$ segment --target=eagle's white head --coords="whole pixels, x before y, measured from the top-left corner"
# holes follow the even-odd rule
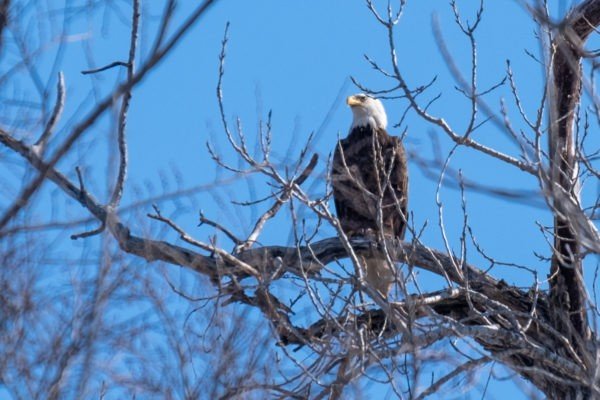
[[[375,128],[387,129],[387,116],[382,103],[380,100],[365,94],[360,94],[352,95],[347,98],[347,104],[351,107],[353,114],[353,121],[350,130],[356,127],[365,126],[369,125]]]

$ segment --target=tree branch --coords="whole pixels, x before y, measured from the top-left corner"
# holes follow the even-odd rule
[[[29,201],[33,195],[37,192],[46,178],[51,168],[55,166],[71,148],[73,145],[86,130],[94,125],[101,115],[115,103],[122,94],[132,89],[144,79],[147,74],[155,68],[174,47],[179,41],[210,7],[216,0],[205,0],[182,24],[172,37],[163,47],[159,48],[131,79],[119,85],[116,89],[97,105],[95,109],[74,128],[43,169],[39,170],[38,174],[16,197],[16,201],[11,205],[0,219],[0,231],[2,231],[6,226]]]

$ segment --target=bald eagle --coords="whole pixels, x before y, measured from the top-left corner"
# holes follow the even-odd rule
[[[380,100],[364,94],[357,94],[347,98],[347,102],[353,113],[353,120],[347,138],[339,141],[334,153],[332,168],[333,195],[338,219],[345,234],[350,238],[358,236],[379,237],[403,239],[406,226],[408,183],[407,163],[404,148],[400,139],[386,132],[387,118],[383,105]],[[394,279],[394,270],[381,252],[372,251],[360,258],[365,272],[366,282],[386,298]],[[382,210],[378,216],[378,207]]]

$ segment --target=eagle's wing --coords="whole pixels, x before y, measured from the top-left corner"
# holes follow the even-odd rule
[[[357,186],[354,182],[358,179],[362,180],[359,174],[357,176],[357,168],[353,168],[353,164],[350,158],[346,156],[349,145],[346,141],[339,141],[336,146],[332,163],[332,183],[333,195],[337,216],[340,222],[342,228],[347,235],[351,235],[356,232],[360,231],[359,220],[361,219],[355,210],[363,208],[356,203],[360,200]]]
[[[390,137],[392,144],[391,148],[393,153],[393,169],[390,178],[390,185],[393,192],[393,201],[394,207],[389,212],[388,218],[393,219],[394,236],[400,239],[404,238],[407,223],[408,191],[408,182],[409,178],[406,153],[401,140],[397,137]]]

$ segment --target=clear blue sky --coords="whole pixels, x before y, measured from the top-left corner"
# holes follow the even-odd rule
[[[386,34],[361,0],[343,1],[230,1],[219,2],[176,50],[133,94],[129,125],[130,173],[124,205],[145,194],[148,187],[161,188],[164,175],[172,182],[173,171],[179,171],[183,188],[207,183],[229,175],[217,172],[204,144],[209,140],[233,161],[222,132],[215,93],[220,43],[227,20],[231,23],[223,89],[227,115],[231,121],[240,116],[249,140],[254,140],[258,124],[272,110],[275,160],[292,161],[311,132],[317,133],[313,151],[320,155],[318,173],[324,174],[325,162],[339,135],[346,135],[352,117],[342,99],[357,91],[348,78],[353,76],[373,89],[387,88],[389,83],[364,61],[364,53],[390,68]],[[455,84],[435,43],[432,31],[432,17],[438,18],[447,44],[465,76],[470,71],[469,42],[457,29],[447,1],[409,0],[397,31],[398,57],[402,71],[413,87],[429,82],[435,76],[439,77],[425,99],[443,93],[430,112],[442,116],[459,131],[468,123],[469,103],[454,88]],[[541,69],[524,51],[539,53],[532,20],[518,1],[487,1],[483,22],[478,34],[479,82],[482,91],[504,78],[507,58],[511,60],[525,109],[533,116],[542,90]],[[533,252],[550,254],[537,223],[550,224],[550,214],[536,206],[518,204],[467,191],[468,212],[474,234],[485,251],[501,261],[525,265],[538,270],[544,280],[548,266],[538,261]],[[227,200],[247,200],[269,192],[257,182],[255,186],[240,182],[200,194],[176,218],[201,238],[212,231],[195,229],[198,207],[208,215],[236,228],[237,233],[248,232],[253,212],[245,210],[240,218]],[[468,149],[459,149],[449,165],[462,171],[467,179],[502,188],[538,190],[537,181],[512,168]],[[443,249],[435,200],[436,182],[424,176],[415,162],[410,162],[410,207],[416,227],[428,223],[421,241],[434,248]],[[78,106],[91,92],[92,80],[97,79],[101,93],[107,93],[120,71],[113,70],[91,78],[78,73],[89,67],[81,46],[72,45],[65,56],[64,71],[68,89],[66,119],[80,112]],[[126,57],[129,26],[112,17],[110,25],[103,25],[100,19],[74,25],[70,34],[89,33],[96,65],[103,65]],[[432,156],[432,136],[439,138],[442,154],[446,155],[452,144],[439,130],[410,114],[407,119],[406,149],[429,160]],[[79,156],[90,157],[91,186],[103,192],[107,150],[94,145],[107,133],[107,121],[91,131],[78,146]],[[446,187],[441,191],[446,229],[452,248],[458,252],[462,221],[459,191]],[[489,123],[477,131],[475,139],[516,156],[519,150]],[[262,241],[267,244],[289,244],[290,226],[284,222],[270,225]],[[514,127],[522,127],[507,85],[485,98],[498,111],[501,97],[507,100]],[[531,277],[513,269],[493,268],[492,275],[523,286],[531,286]],[[489,388],[486,398],[526,398],[512,385],[497,382]],[[407,105],[403,101],[385,102],[391,126],[397,121]],[[471,20],[476,10],[473,1],[460,1],[463,16]],[[469,246],[469,262],[486,269],[489,264]],[[162,9],[149,0],[143,5],[150,16]],[[148,18],[141,33],[154,31],[156,22]],[[552,2],[555,13],[568,7],[569,2]],[[141,40],[142,53],[150,48],[150,41]],[[183,1],[179,16],[194,2]],[[174,211],[176,204],[164,204],[165,210]],[[126,19],[130,8],[120,5]],[[390,129],[390,133],[400,135],[401,129]],[[376,2],[382,11],[387,2]],[[141,217],[151,209],[138,210]],[[316,194],[325,189],[314,185]],[[135,219],[140,226],[149,224]]]

